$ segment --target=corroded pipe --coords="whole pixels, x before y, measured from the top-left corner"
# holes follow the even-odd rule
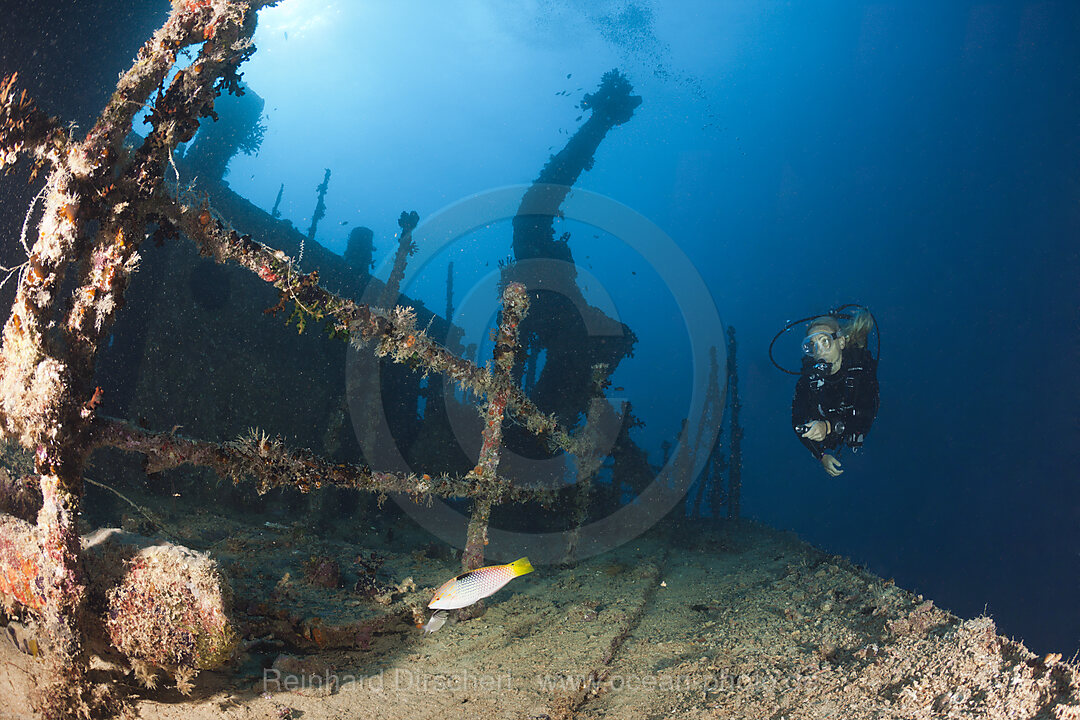
[[[426,496],[449,497],[475,497],[479,488],[469,480],[447,476],[401,475],[377,471],[362,465],[329,462],[307,451],[287,449],[280,438],[266,435],[255,430],[229,443],[215,443],[185,437],[175,433],[149,431],[123,420],[99,417],[94,419],[88,441],[91,448],[110,447],[145,455],[144,470],[148,473],[156,473],[185,464],[190,464],[211,468],[224,478],[235,482],[245,479],[254,479],[261,494],[278,487],[295,487],[304,492],[330,485],[377,493],[403,493],[419,501]],[[495,486],[501,499],[516,501],[544,499],[543,492],[528,488],[516,487],[504,479],[497,479]]]
[[[477,465],[467,476],[478,488],[466,536],[466,544],[462,556],[462,566],[466,571],[478,568],[483,564],[491,507],[497,500],[500,483],[497,475],[502,441],[502,427],[507,405],[507,391],[501,390],[489,396],[483,412],[484,426],[482,433],[482,444]],[[494,363],[493,374],[509,385],[513,382],[511,371],[519,348],[519,328],[528,310],[529,300],[524,285],[512,282],[505,286],[502,296],[502,311],[493,355]]]

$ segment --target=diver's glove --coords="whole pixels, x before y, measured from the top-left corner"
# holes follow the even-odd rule
[[[822,455],[821,460],[823,467],[828,474],[833,477],[839,476],[843,472],[840,461],[833,455],[827,453]]]
[[[825,439],[829,433],[831,428],[828,421],[820,420],[814,420],[814,421],[798,426],[802,437],[806,438],[812,441],[819,442]]]

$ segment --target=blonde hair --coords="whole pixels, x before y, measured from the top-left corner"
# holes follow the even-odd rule
[[[845,337],[849,345],[862,348],[866,346],[869,333],[874,327],[874,320],[867,309],[859,309],[851,319],[842,326],[836,318],[830,315],[816,317],[807,327],[808,336],[815,328],[827,328],[830,333],[837,333]]]
[[[848,343],[852,344],[857,347],[866,348],[869,333],[874,327],[874,321],[872,316],[867,309],[862,308],[857,311],[850,321],[846,323],[842,331],[844,336],[848,337]]]
[[[828,328],[828,332],[833,333],[840,333],[841,329],[838,321],[832,316],[819,316],[811,321],[807,327],[806,334],[810,335],[814,328],[821,327]]]

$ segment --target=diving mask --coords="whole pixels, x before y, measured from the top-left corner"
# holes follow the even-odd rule
[[[821,356],[830,352],[833,346],[840,336],[839,333],[822,331],[818,331],[810,334],[803,340],[802,345],[803,352],[808,356]]]

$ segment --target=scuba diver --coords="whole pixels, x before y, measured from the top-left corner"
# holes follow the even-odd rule
[[[870,311],[861,307],[854,315],[845,315],[838,310],[810,320],[802,345],[804,354],[801,376],[796,384],[792,407],[792,426],[800,440],[821,464],[829,475],[835,477],[843,472],[839,458],[840,450],[845,444],[855,452],[860,448],[875,418],[879,405],[878,383],[876,375],[877,360],[867,348],[867,338],[876,325]],[[838,318],[848,320],[842,327]],[[780,334],[795,325],[791,322]],[[880,335],[877,347],[880,353]]]

